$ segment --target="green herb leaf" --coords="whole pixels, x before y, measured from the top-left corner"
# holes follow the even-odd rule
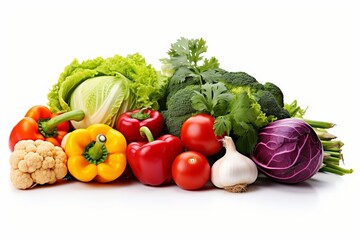
[[[247,124],[247,127],[243,128],[244,132],[240,135],[237,136],[239,136],[235,144],[238,151],[248,156],[252,153],[257,143],[258,137],[258,133],[256,129],[250,124]]]
[[[204,72],[211,69],[217,69],[219,66],[218,60],[214,57],[212,57],[209,59],[204,58],[204,53],[206,53],[207,49],[206,43],[204,39],[200,38],[201,39],[187,39],[182,37],[172,44],[168,54],[170,58],[165,58],[160,60],[165,64],[171,64],[173,68],[176,71],[183,67],[187,68],[195,74],[199,75]],[[178,74],[181,76],[183,74]]]
[[[217,72],[214,69],[210,69],[205,71],[200,74],[202,78],[205,82],[211,83],[215,83],[218,82],[221,77],[221,74]]]
[[[181,37],[181,38],[177,40],[178,41],[172,44],[171,43],[171,48],[168,52],[168,55],[171,57],[181,56],[182,55],[187,56],[189,53],[189,39],[187,39],[183,37]]]
[[[193,71],[192,71],[187,67],[180,67],[174,74],[171,81],[173,81],[173,83],[180,83],[185,81],[186,79],[186,77],[193,75]]]
[[[255,122],[256,118],[256,114],[252,107],[252,102],[247,92],[243,92],[239,94],[238,94],[232,102],[230,106],[230,111],[233,117],[237,121],[242,122],[251,123]]]
[[[188,59],[193,63],[196,65],[198,65],[196,64],[204,58],[201,55],[207,51],[207,48],[206,43],[204,39],[200,38],[201,39],[194,39],[188,40],[189,50],[190,50]]]
[[[223,83],[219,83],[213,84],[207,83],[202,86],[201,92],[195,90],[195,95],[191,99],[193,108],[199,111],[207,112],[216,117],[218,112],[215,112],[217,105],[222,107],[217,111],[223,113],[227,111],[227,106],[233,97]]]
[[[240,92],[235,96],[231,102],[230,107],[229,113],[231,121],[232,134],[238,138],[237,143],[236,141],[237,150],[245,155],[249,155],[253,150],[257,142],[257,135],[259,127],[257,126],[262,126],[268,124],[268,120],[262,112],[259,106],[251,92],[245,90]]]
[[[200,72],[203,72],[208,70],[215,69],[219,68],[219,64],[218,60],[214,57],[211,57],[209,61],[209,59],[205,59],[203,65],[199,67]]]
[[[226,116],[220,116],[215,119],[214,127],[214,131],[217,136],[220,136],[224,134],[230,135],[232,127],[231,120],[229,115],[224,115]]]

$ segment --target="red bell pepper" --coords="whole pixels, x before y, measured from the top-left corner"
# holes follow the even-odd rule
[[[61,114],[53,114],[50,109],[45,106],[38,105],[33,107],[28,110],[23,119],[18,122],[12,130],[10,134],[9,141],[9,147],[12,152],[16,143],[21,140],[35,140],[39,139],[51,142],[57,146],[61,146],[61,142],[63,138],[68,132],[70,128],[69,120],[74,120],[79,121],[84,118],[84,112],[81,110],[75,110]]]
[[[171,182],[172,178],[171,171],[173,162],[178,155],[183,152],[184,149],[182,144],[180,138],[169,134],[164,135],[155,140],[154,139],[148,127],[141,127],[140,130],[141,134],[145,134],[149,142],[133,142],[128,145],[126,154],[128,162],[136,178],[142,183],[146,185],[157,186]]]
[[[126,139],[127,143],[136,142],[146,141],[146,137],[141,135],[139,130],[143,126],[148,127],[153,135],[154,138],[158,138],[163,134],[164,124],[164,119],[160,112],[155,110],[145,109],[140,109],[142,110],[137,110],[126,112],[120,115],[119,119],[117,121],[116,129],[122,133]]]

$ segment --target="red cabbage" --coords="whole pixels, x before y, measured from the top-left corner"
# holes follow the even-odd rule
[[[317,173],[322,164],[323,158],[323,148],[320,140],[314,130],[306,123],[300,119],[290,118],[286,118],[271,123],[259,131],[258,142],[251,156],[252,160],[257,164],[259,170],[272,179],[280,182],[294,184],[307,180]]]

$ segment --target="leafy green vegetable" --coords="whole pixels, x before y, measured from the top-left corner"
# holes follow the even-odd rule
[[[56,113],[69,111],[73,108],[81,108],[85,113],[85,119],[76,126],[80,127],[85,127],[92,123],[99,122],[112,124],[116,115],[128,110],[136,108],[151,107],[155,109],[159,108],[159,101],[164,95],[168,80],[165,76],[160,75],[151,65],[147,65],[144,58],[139,54],[134,54],[123,57],[118,55],[105,59],[100,57],[80,63],[75,59],[70,65],[66,66],[63,72],[48,94],[48,104],[51,110]]]
[[[193,108],[201,112],[207,112],[213,116],[220,116],[226,114],[228,102],[229,103],[233,97],[233,96],[228,90],[223,83],[219,83],[213,84],[207,83],[202,86],[202,92],[198,91],[195,91],[195,95],[191,98]]]
[[[266,116],[261,110],[261,108],[250,91],[246,87],[242,92],[234,96],[233,100],[230,103],[229,109],[227,115],[221,116],[216,117],[214,128],[215,130],[215,134],[219,135],[223,134],[225,129],[227,134],[231,135],[236,139],[236,146],[239,151],[247,156],[251,153],[257,142],[257,132],[261,127],[265,126],[275,119],[270,116]]]
[[[129,88],[130,81],[124,77],[122,79],[114,76],[101,76],[97,77],[91,78],[83,82],[77,87],[75,89],[71,95],[70,100],[70,109],[82,109],[85,113],[85,118],[81,121],[72,121],[73,128],[83,128],[92,124],[93,123],[104,123],[113,126],[115,123],[116,117],[118,112],[123,112],[134,107],[135,103],[135,98]]]

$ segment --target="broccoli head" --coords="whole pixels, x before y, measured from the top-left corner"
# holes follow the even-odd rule
[[[288,111],[282,107],[280,105],[277,100],[271,92],[267,91],[259,91],[254,94],[257,100],[257,101],[261,107],[261,109],[267,116],[272,115],[278,119],[289,118],[290,116]]]
[[[220,81],[222,81],[230,91],[234,88],[239,87],[248,87],[254,91],[263,90],[264,88],[262,84],[258,82],[255,78],[248,74],[244,72],[228,72],[224,71],[222,74],[222,77]]]
[[[167,130],[167,132],[176,136],[179,136],[181,127],[183,122],[194,113],[197,111],[192,107],[191,98],[195,93],[193,91],[200,91],[200,85],[189,85],[184,88],[177,91],[168,99],[167,104],[167,110],[163,111],[162,113],[164,117]]]
[[[175,116],[177,117],[171,116],[170,118],[169,113],[169,112],[170,111],[166,110],[162,112],[162,116],[163,115],[165,120],[166,132],[175,136],[179,137],[180,135],[180,131],[181,127],[185,120],[189,118],[193,113],[186,114],[181,116]]]
[[[284,106],[284,97],[283,93],[279,87],[273,83],[269,82],[267,82],[262,86],[264,86],[264,90],[269,91],[275,98],[279,104],[282,109]]]
[[[175,93],[181,89],[183,89],[187,86],[192,85],[197,85],[199,84],[199,80],[193,77],[190,76],[185,78],[185,81],[177,82],[179,81],[174,80],[174,78],[171,78],[169,81],[167,89],[167,100],[169,100],[172,96]]]
[[[179,90],[173,94],[167,102],[167,108],[171,116],[181,116],[186,114],[195,112],[196,111],[192,106],[192,104],[190,100],[193,95],[194,95],[194,91],[200,91],[200,86],[198,85],[190,85],[180,90]]]

